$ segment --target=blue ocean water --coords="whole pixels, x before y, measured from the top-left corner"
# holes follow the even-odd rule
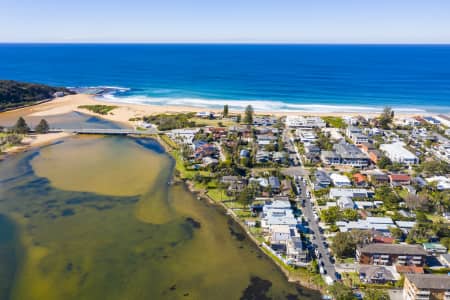
[[[379,110],[387,105],[404,112],[426,111],[435,112],[450,112],[450,46],[438,45],[429,46],[419,45],[268,45],[140,44],[0,44],[0,78],[26,81],[73,87],[88,86],[114,86],[128,88],[123,92],[110,95],[106,100],[142,103],[180,105],[204,107],[221,107],[226,103],[237,110],[251,103],[256,110],[301,111],[354,111],[367,112]]]

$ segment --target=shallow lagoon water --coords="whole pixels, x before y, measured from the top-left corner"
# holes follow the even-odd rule
[[[118,137],[89,136],[69,138],[60,143],[11,157],[0,164],[0,250],[0,269],[0,299],[227,299],[319,299],[319,294],[288,283],[276,266],[260,252],[220,210],[197,199],[181,185],[167,186],[174,163],[155,141]]]

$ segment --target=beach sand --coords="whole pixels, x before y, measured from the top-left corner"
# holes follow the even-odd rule
[[[0,113],[0,125],[7,126],[12,126],[20,116],[37,123],[41,118],[59,116],[73,112],[80,112],[84,114],[95,116],[114,122],[119,123],[127,127],[132,127],[136,126],[136,122],[130,121],[131,118],[137,118],[154,114],[170,113],[181,113],[207,111],[218,113],[222,110],[205,108],[181,106],[165,106],[142,104],[117,103],[96,99],[93,95],[77,94],[54,99],[54,100],[36,105],[6,112]],[[321,113],[303,112],[288,112],[267,111],[263,112],[256,112],[256,114],[265,115],[283,116],[292,115],[315,116],[356,116],[361,115],[365,117],[375,117],[379,113],[373,114],[349,113],[343,112],[335,113],[325,112]],[[118,106],[107,115],[100,115],[78,107],[83,105],[113,105]],[[38,145],[43,141],[44,137],[37,137],[34,141],[33,139],[28,147]],[[47,143],[60,138],[60,136],[54,135],[46,135],[46,139],[51,139]],[[396,118],[416,115],[418,114],[396,114]],[[244,111],[236,111],[230,110],[231,115],[237,113],[243,115]]]
[[[80,94],[63,97],[44,103],[33,106],[2,113],[0,113],[0,120],[5,121],[5,120],[14,121],[20,116],[37,117],[42,117],[66,114],[74,111],[97,116],[114,122],[118,122],[129,126],[133,126],[133,122],[129,121],[129,119],[148,115],[166,113],[180,113],[204,111],[208,111],[220,113],[222,110],[205,108],[181,106],[165,106],[141,104],[117,103],[95,99],[93,95]],[[324,112],[319,113],[315,112],[290,112],[269,111],[265,112],[256,112],[256,114],[260,114],[280,116],[294,115],[315,116],[352,116],[361,115],[371,117],[378,115],[378,113],[374,114],[369,113],[363,114],[359,113],[343,112],[336,113]],[[85,109],[77,108],[82,105],[99,105],[115,105],[118,107],[106,115],[99,115]],[[397,114],[397,117],[410,116],[414,114]],[[230,113],[238,113],[243,114],[243,111],[230,111]]]
[[[44,146],[65,138],[74,134],[70,133],[64,132],[57,132],[59,133],[36,134],[32,134],[25,136],[22,140],[22,144],[15,146],[9,148],[4,151],[5,154],[12,154],[24,151],[31,148]]]

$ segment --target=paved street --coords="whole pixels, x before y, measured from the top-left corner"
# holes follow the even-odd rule
[[[324,245],[325,240],[324,235],[320,233],[318,221],[317,222],[314,218],[312,198],[313,196],[310,190],[310,197],[308,197],[309,185],[301,180],[295,184],[302,190],[298,196],[299,201],[305,200],[305,204],[302,208],[303,215],[307,218],[310,230],[312,229],[314,238],[311,240],[312,244],[316,245],[321,258],[317,260],[321,262],[321,266],[326,270],[326,275],[328,275],[334,280],[336,280],[336,271],[334,266],[330,260],[330,255],[327,249]],[[283,139],[285,143],[289,145],[289,147],[295,151],[297,158],[300,163],[300,167],[291,167],[283,171],[283,173],[293,176],[300,176],[306,179],[305,175],[309,174],[309,170],[304,169],[301,165],[301,158],[297,148],[294,143],[289,131],[285,130],[283,133]]]
[[[314,239],[312,239],[312,243],[316,245],[321,257],[319,260],[323,262],[323,266],[326,271],[326,275],[328,275],[334,280],[336,280],[335,269],[333,265],[330,260],[330,255],[327,249],[324,245],[325,240],[323,234],[320,233],[319,228],[318,221],[314,221],[313,206],[311,198],[307,198],[305,202],[305,207],[302,208],[303,213],[307,219],[309,224],[309,228],[313,231]]]

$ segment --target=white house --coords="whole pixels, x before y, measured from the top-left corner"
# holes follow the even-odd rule
[[[340,209],[344,210],[345,209],[354,209],[355,205],[351,198],[347,197],[342,197],[337,200],[337,205],[338,205]]]
[[[294,116],[287,116],[286,119],[286,126],[292,128],[319,128],[326,127],[326,123],[319,117],[314,117]]]
[[[334,173],[330,175],[330,177],[333,183],[336,187],[349,187],[351,186],[351,182],[349,178],[347,176],[336,173]]]
[[[420,163],[418,157],[406,149],[404,148],[404,144],[401,142],[395,142],[397,143],[388,144],[384,144],[380,145],[380,150],[384,151],[387,157],[393,162],[408,164],[416,164]]]

